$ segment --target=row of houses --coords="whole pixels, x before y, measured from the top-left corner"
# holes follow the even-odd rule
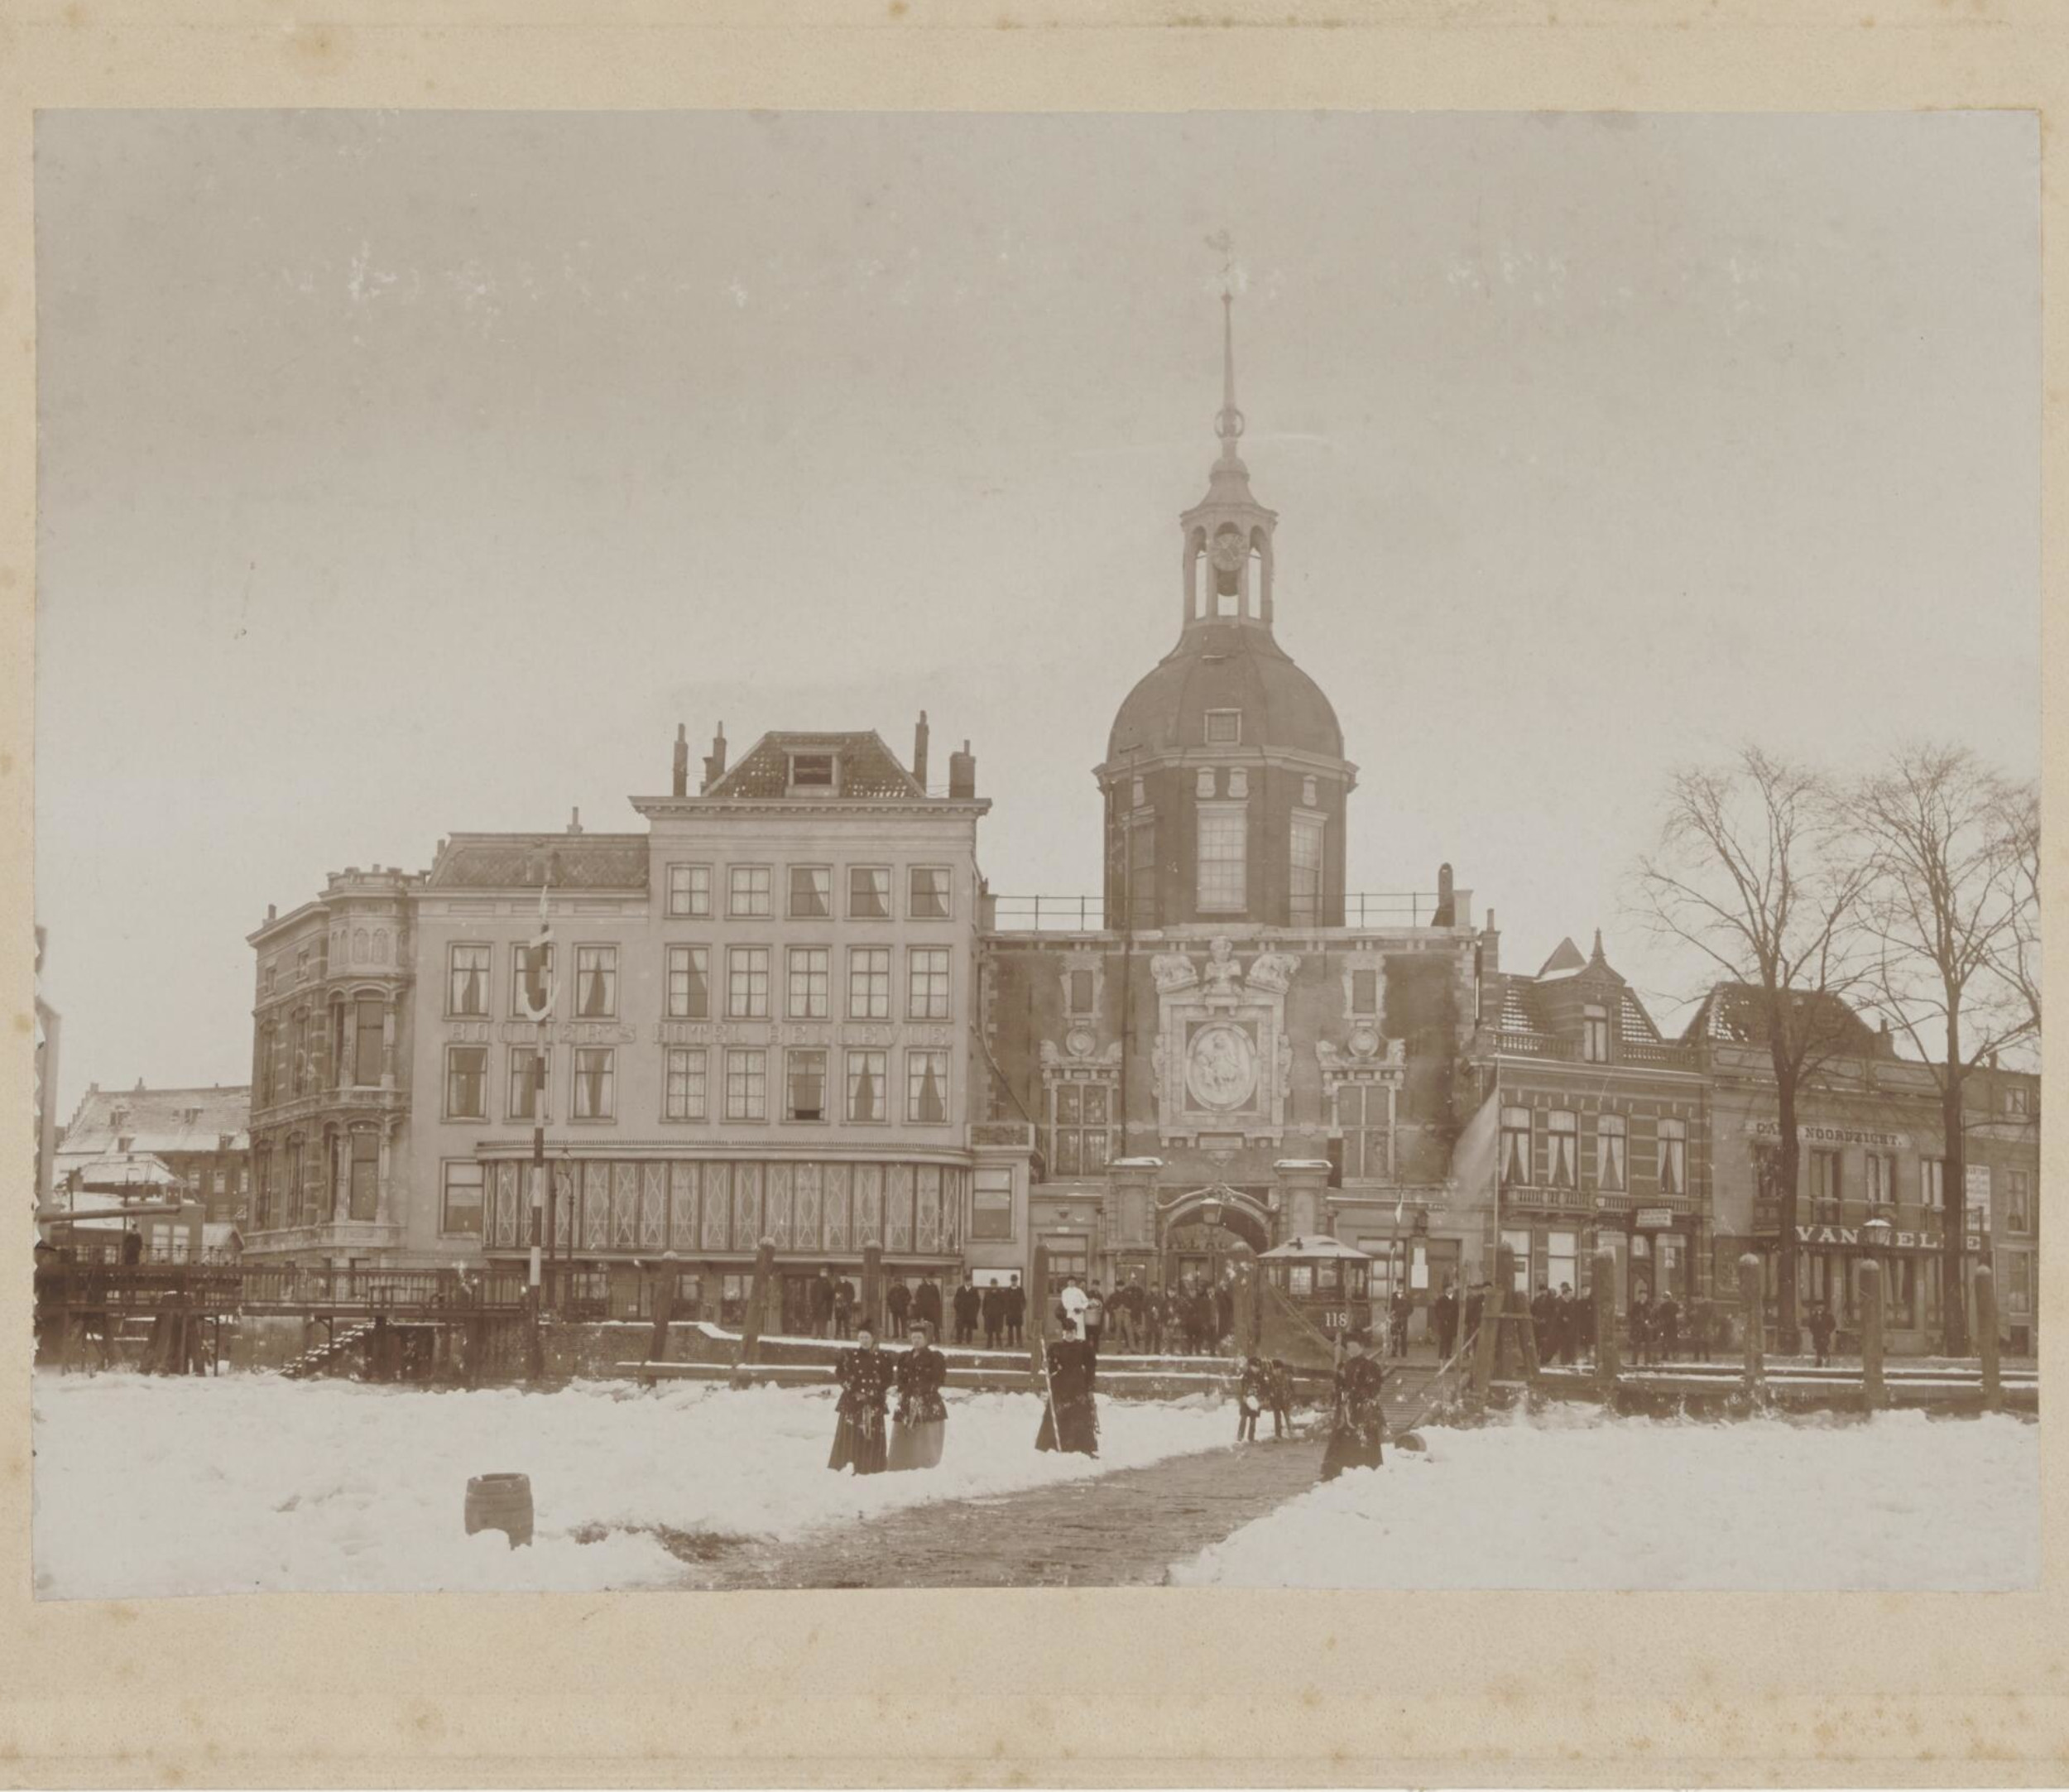
[[[1330,1232],[1371,1255],[1378,1300],[1487,1278],[1506,1243],[1519,1289],[1587,1287],[1606,1246],[1620,1303],[1644,1290],[1697,1303],[1729,1293],[1741,1253],[1782,1258],[1769,1162],[1775,1110],[1754,1005],[1724,987],[1670,1039],[1595,940],[1586,954],[1568,939],[1533,972],[1505,966],[1496,920],[1442,867],[1430,891],[1372,895],[1347,888],[1347,825],[1359,777],[1332,704],[1279,642],[1278,516],[1252,493],[1227,344],[1225,398],[1205,496],[1182,515],[1177,640],[1122,698],[1095,774],[1105,843],[1102,889],[1080,900],[994,894],[981,871],[977,763],[966,740],[934,783],[924,714],[904,760],[874,731],[768,733],[734,762],[721,725],[694,786],[681,728],[665,795],[632,796],[622,832],[454,833],[420,871],[350,866],[254,929],[249,1137],[192,1092],[166,1092],[190,1139],[214,1135],[225,1160],[192,1164],[260,1258],[348,1265],[520,1262],[537,1232],[554,1276],[585,1303],[629,1309],[671,1263],[679,1309],[739,1318],[757,1245],[770,1240],[780,1268],[768,1322],[797,1327],[821,1266],[854,1270],[873,1246],[892,1276],[1006,1280],[1034,1262],[1097,1281],[1218,1280],[1286,1237]],[[1972,1082],[1963,1187],[1951,1190],[1932,1076],[1849,1015],[1851,1031],[1807,1096],[1798,1278],[1850,1316],[1867,1220],[1888,1219],[1897,1347],[1925,1348],[1942,1299],[1937,1243],[1954,1224],[1998,1260],[2009,1330],[2029,1344],[2037,1308],[2038,1083],[1991,1066]],[[79,1151],[128,1144],[175,1160],[132,1091],[125,1121],[73,1129]]]

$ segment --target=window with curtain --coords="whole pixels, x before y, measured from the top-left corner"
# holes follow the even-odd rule
[[[948,1120],[948,1054],[944,1050],[910,1050],[906,1055],[908,1091],[907,1111],[909,1122],[924,1124],[943,1124]]]
[[[947,867],[915,867],[910,870],[909,896],[909,915],[914,920],[947,920],[951,916],[950,874]]]
[[[1197,809],[1197,906],[1203,912],[1241,912],[1246,905],[1246,810],[1242,805],[1201,803]]]
[[[577,1014],[583,1018],[612,1018],[617,1013],[617,948],[607,945],[579,946],[577,950]]]
[[[454,944],[450,949],[447,1014],[452,1017],[486,1017],[488,1013],[488,986],[490,970],[490,947],[482,944]]]
[[[889,920],[890,873],[888,867],[850,867],[849,872],[848,917],[861,920]]]
[[[857,1122],[877,1122],[886,1119],[886,1088],[887,1054],[881,1050],[850,1050],[846,1055],[847,1119]]]
[[[1524,1106],[1505,1106],[1500,1112],[1500,1180],[1504,1186],[1530,1186],[1534,1180],[1532,1157],[1532,1109]]]
[[[771,912],[771,868],[766,866],[733,866],[729,870],[729,915],[737,918],[766,918]]]
[[[794,919],[823,919],[830,917],[831,867],[820,866],[792,866],[789,872],[789,915]]]
[[[1555,1111],[1548,1115],[1548,1184],[1555,1189],[1571,1189],[1577,1186],[1577,1116],[1570,1111]]]
[[[507,1110],[511,1119],[540,1124],[551,1118],[545,1079],[550,1073],[550,1059],[534,1046],[511,1046],[509,1050],[508,1068]]]
[[[1596,1118],[1598,1186],[1605,1191],[1620,1192],[1626,1189],[1626,1123],[1622,1116],[1602,1114]]]
[[[574,1054],[575,1096],[572,1118],[578,1120],[607,1120],[614,1117],[615,1080],[615,1049],[607,1047],[581,1047]]]
[[[377,1133],[362,1130],[351,1134],[349,1199],[349,1216],[354,1222],[373,1222],[378,1213],[378,1170],[380,1145]]]
[[[1659,1183],[1662,1195],[1678,1196],[1687,1193],[1687,1155],[1686,1122],[1676,1118],[1663,1118],[1659,1123]]]
[[[666,982],[665,998],[667,1017],[678,1019],[701,1019],[709,1017],[708,949],[700,945],[678,944],[667,947],[665,960]]]

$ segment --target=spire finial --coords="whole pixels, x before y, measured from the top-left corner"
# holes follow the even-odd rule
[[[1225,228],[1207,240],[1207,246],[1221,252],[1222,259],[1224,321],[1224,402],[1217,419],[1217,433],[1223,444],[1222,459],[1227,464],[1237,461],[1236,441],[1244,430],[1244,420],[1236,401],[1232,329],[1234,267],[1234,244],[1232,234]]]

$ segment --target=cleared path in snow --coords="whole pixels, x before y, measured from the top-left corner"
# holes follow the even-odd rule
[[[790,1541],[748,1544],[694,1564],[679,1584],[686,1588],[809,1588],[867,1587],[1111,1586],[1163,1583],[1170,1563],[1205,1550],[1316,1483],[1323,1446],[1319,1436],[1297,1436],[1183,1455],[1141,1468],[1003,1495],[932,1502]]]

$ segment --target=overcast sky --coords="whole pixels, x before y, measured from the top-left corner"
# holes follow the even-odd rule
[[[1665,1019],[1698,973],[1664,957],[1620,912],[1667,770],[1748,739],[1851,767],[1910,733],[1959,737],[2020,776],[2038,771],[2038,132],[2030,114],[1683,118],[1283,114],[1119,117],[41,113],[36,145],[41,458],[36,886],[51,999],[66,1017],[60,1088],[247,1079],[253,927],[349,862],[423,867],[452,830],[638,827],[625,797],[665,790],[678,719],[700,752],[721,718],[738,754],[764,729],[877,728],[903,757],[920,707],[933,718],[937,777],[966,735],[989,797],[982,862],[999,892],[1097,892],[1101,809],[1091,772],[1125,692],[1176,637],[1179,512],[1203,496],[1220,396],[1219,260],[1203,239],[1233,232],[1244,448],[1258,497],[1278,510],[1278,637],[1332,697],[1361,779],[1349,814],[1351,890],[1429,889],[1440,859],[1498,915],[1512,969],[1595,929]]]

